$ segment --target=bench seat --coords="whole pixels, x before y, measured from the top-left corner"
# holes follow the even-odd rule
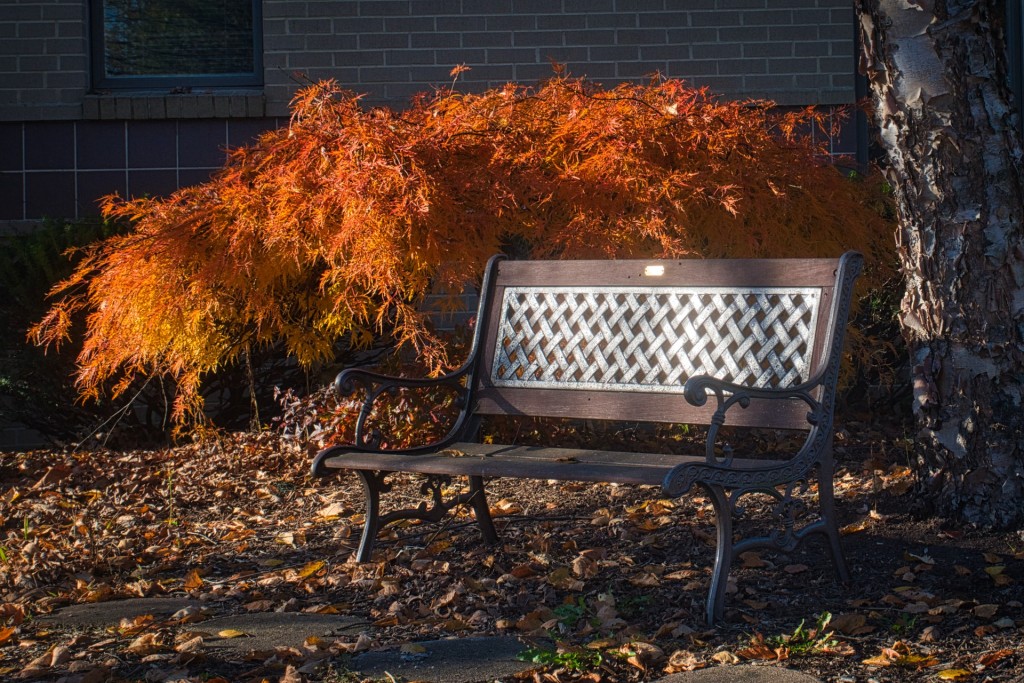
[[[667,454],[546,447],[521,446],[456,442],[434,455],[410,455],[395,453],[346,452],[325,458],[322,466],[331,469],[341,469],[415,473],[454,476],[508,477],[526,479],[611,483],[662,486],[667,475],[677,466],[684,463],[705,463],[705,457]],[[730,467],[741,470],[769,467],[785,464],[780,460],[734,458]]]

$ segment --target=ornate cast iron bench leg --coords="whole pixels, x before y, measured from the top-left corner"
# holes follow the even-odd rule
[[[470,500],[474,514],[484,540],[488,544],[495,544],[499,540],[490,513],[483,480],[481,476],[469,476]]]
[[[708,624],[713,624],[724,616],[724,606],[728,577],[733,558],[733,516],[732,505],[725,490],[720,486],[701,483],[702,487],[708,492],[713,504],[717,531],[717,546],[715,563],[707,601],[706,616]]]
[[[451,510],[461,505],[469,505],[472,509],[484,540],[488,545],[497,542],[497,534],[489,511],[483,479],[479,476],[469,476],[469,492],[457,495],[446,501],[442,497],[442,487],[450,481],[450,477],[439,475],[426,475],[426,479],[421,488],[421,493],[431,495],[431,507],[424,502],[415,508],[397,510],[380,515],[380,495],[391,490],[391,484],[385,480],[391,472],[356,470],[363,483],[366,506],[364,525],[356,557],[357,562],[370,562],[377,536],[384,527],[395,521],[413,519],[437,523]]]
[[[784,495],[769,488],[740,489],[732,494],[719,485],[698,482],[708,493],[713,505],[717,531],[717,546],[715,563],[707,603],[706,615],[709,625],[724,617],[724,602],[731,565],[738,552],[760,547],[789,551],[796,549],[808,536],[818,534],[824,536],[829,548],[831,560],[839,582],[846,584],[850,583],[850,576],[841,547],[834,502],[832,465],[819,463],[817,468],[818,478],[819,519],[800,529],[794,529],[794,511],[802,506],[792,504],[792,489],[798,482],[790,483]],[[733,541],[734,515],[741,509],[737,499],[743,495],[757,492],[773,495],[780,504],[774,516],[783,524],[784,530],[778,534]]]
[[[841,547],[839,530],[835,512],[833,482],[833,469],[831,463],[820,463],[818,467],[818,483],[819,505],[821,518],[824,524],[824,532],[830,548],[830,556],[837,576],[841,583],[849,584],[851,580],[848,568]]]
[[[356,470],[363,484],[366,505],[366,509],[363,530],[356,556],[356,560],[361,563],[370,561],[377,534],[381,528],[379,511],[381,494],[390,490],[391,486],[384,478],[390,473],[383,472]]]

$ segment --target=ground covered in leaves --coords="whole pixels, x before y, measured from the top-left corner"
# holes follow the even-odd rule
[[[525,656],[537,664],[524,681],[646,681],[674,672],[750,661],[802,670],[826,681],[909,680],[1024,681],[1024,540],[1019,533],[984,532],[911,517],[913,482],[901,442],[849,423],[839,441],[838,499],[853,586],[837,586],[823,548],[816,540],[795,554],[747,553],[733,567],[725,622],[712,629],[703,624],[704,601],[714,555],[711,504],[698,495],[667,502],[657,489],[624,486],[495,481],[488,488],[502,543],[484,546],[467,513],[439,526],[403,527],[379,545],[373,563],[359,565],[351,559],[361,520],[361,487],[355,477],[315,481],[306,476],[311,450],[266,433],[228,435],[203,443],[162,450],[4,453],[0,462],[0,678],[75,681],[158,680],[171,670],[178,679],[201,681],[359,681],[347,668],[355,652],[452,636],[511,634],[523,637]],[[189,595],[226,612],[303,611],[350,615],[366,623],[362,634],[232,657],[204,651],[200,612],[158,622],[142,618],[98,634],[42,624],[35,618],[69,604],[131,597]],[[385,504],[416,495],[418,486],[402,477]],[[762,511],[753,503],[748,512],[755,521]]]

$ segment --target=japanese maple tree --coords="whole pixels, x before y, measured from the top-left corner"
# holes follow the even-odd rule
[[[78,386],[85,396],[122,392],[139,376],[162,375],[177,383],[175,416],[182,425],[202,420],[201,380],[206,373],[242,360],[256,347],[278,343],[303,365],[332,360],[339,339],[357,346],[387,332],[436,369],[448,364],[446,348],[425,322],[418,307],[427,292],[456,294],[480,276],[488,257],[513,245],[537,258],[831,256],[858,247],[884,275],[893,231],[871,203],[879,194],[866,181],[851,181],[826,160],[811,140],[831,124],[827,116],[814,110],[782,111],[767,102],[726,102],[674,79],[606,88],[559,74],[537,87],[510,85],[478,94],[462,94],[450,88],[415,98],[405,111],[363,108],[358,97],[324,81],[298,93],[289,126],[263,134],[253,145],[233,151],[225,167],[207,183],[181,189],[166,198],[107,198],[102,209],[107,218],[131,221],[134,230],[91,247],[72,276],[54,288],[55,304],[30,333],[39,344],[56,344],[69,335],[76,312],[85,313],[84,345],[78,360]]]

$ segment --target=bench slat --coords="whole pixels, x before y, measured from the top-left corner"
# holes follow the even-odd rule
[[[677,464],[704,462],[704,457],[669,454],[503,445],[493,444],[457,443],[436,455],[407,455],[399,453],[381,453],[347,452],[327,458],[324,462],[326,468],[381,471],[400,471],[459,476],[505,477],[630,484],[661,485],[666,474]],[[783,460],[737,459],[732,462],[733,469],[747,469],[781,464]]]

